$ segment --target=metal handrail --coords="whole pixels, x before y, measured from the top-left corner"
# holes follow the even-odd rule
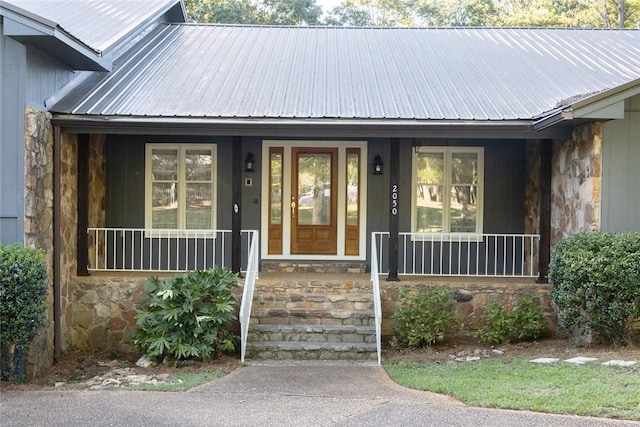
[[[231,230],[199,230],[124,228],[88,228],[89,242],[89,271],[177,272],[212,268],[216,266],[226,268],[231,268]],[[243,241],[243,257],[248,257],[249,249],[255,230],[242,230]],[[243,261],[240,270],[244,273],[248,267]]]
[[[382,317],[381,298],[380,293],[379,274],[379,270],[376,238],[375,233],[372,233],[371,248],[371,280],[373,284],[374,304],[376,338],[378,365],[381,365],[381,339]]]
[[[239,313],[239,317],[241,328],[241,362],[243,362],[244,364],[247,339],[249,327],[251,312],[255,283],[258,277],[259,262],[258,245],[258,232],[256,231],[251,239],[248,262],[244,285],[243,294]]]
[[[486,277],[538,277],[538,255],[540,236],[535,234],[477,234],[455,233],[418,233],[400,232],[398,242],[398,274],[415,276]],[[388,266],[385,261],[389,254],[389,232],[373,232],[374,238],[379,238],[379,244],[371,247],[378,259],[379,274],[389,273]]]

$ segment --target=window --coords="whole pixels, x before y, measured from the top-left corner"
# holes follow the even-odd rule
[[[416,147],[413,157],[412,223],[413,233],[467,233],[482,234],[483,168],[483,148],[459,147]]]
[[[147,229],[215,230],[215,173],[216,145],[191,145],[146,144],[146,173],[145,221]]]

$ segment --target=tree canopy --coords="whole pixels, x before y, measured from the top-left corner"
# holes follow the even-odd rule
[[[185,5],[191,21],[209,23],[257,24],[274,25],[322,25],[345,26],[483,26],[506,27],[578,27],[601,28],[640,28],[640,0],[344,0],[332,10],[325,11],[313,0],[185,0]]]

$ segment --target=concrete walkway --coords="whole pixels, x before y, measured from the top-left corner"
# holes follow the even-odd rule
[[[550,415],[527,412],[470,408],[449,397],[403,388],[392,381],[381,367],[376,366],[342,362],[291,363],[283,364],[274,362],[241,367],[224,377],[183,393],[144,392],[136,391],[70,391],[6,392],[2,394],[0,409],[2,426],[251,426],[536,426],[578,426],[582,427],[640,425],[636,423],[584,417]]]

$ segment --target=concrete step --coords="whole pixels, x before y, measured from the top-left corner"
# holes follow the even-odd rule
[[[338,343],[375,343],[375,326],[355,326],[307,325],[271,325],[267,324],[250,326],[250,329],[248,339],[251,342],[301,342],[316,343],[321,342]]]
[[[318,342],[295,342],[284,341],[280,342],[248,342],[246,353],[247,359],[273,359],[280,360],[285,359],[310,360],[377,360],[377,351],[375,343],[340,343]]]

